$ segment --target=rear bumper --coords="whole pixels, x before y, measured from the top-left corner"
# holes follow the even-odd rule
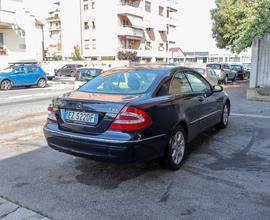
[[[52,148],[61,152],[77,156],[91,159],[99,161],[113,162],[118,163],[132,163],[141,162],[158,158],[164,155],[168,141],[168,135],[158,135],[153,137],[142,139],[126,139],[127,135],[123,133],[124,138],[105,139],[97,136],[81,134],[67,131],[60,130],[57,124],[47,124],[44,128],[44,134],[46,138],[48,145]],[[122,133],[119,132],[118,136],[121,136]]]

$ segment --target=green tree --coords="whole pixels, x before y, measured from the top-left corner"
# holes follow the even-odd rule
[[[82,56],[81,55],[81,50],[79,45],[75,45],[73,48],[74,50],[72,54],[72,60],[77,61],[83,60]]]
[[[254,38],[263,36],[270,31],[270,0],[216,0],[217,8],[211,11],[213,22],[213,28],[212,26],[213,36],[217,42],[217,46],[220,48],[224,48],[229,49],[233,52],[239,53],[243,50],[251,46],[252,42]]]

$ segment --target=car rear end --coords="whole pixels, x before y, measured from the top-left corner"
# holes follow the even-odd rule
[[[218,78],[219,83],[220,82],[223,82],[226,76],[225,70],[224,69],[222,65],[223,64],[215,63],[210,63],[212,64],[207,64],[207,67],[210,68],[214,70]]]
[[[135,78],[127,72],[127,74],[117,74],[110,72],[106,72],[83,86],[78,90],[65,95],[53,101],[48,110],[48,120],[44,128],[44,133],[49,146],[59,151],[74,155],[102,161],[107,161],[123,163],[138,162],[156,158],[164,154],[167,138],[163,135],[153,133],[151,127],[153,122],[147,106],[137,104],[148,98],[148,93],[157,77],[152,74],[144,73]],[[116,81],[114,76],[119,77]]]

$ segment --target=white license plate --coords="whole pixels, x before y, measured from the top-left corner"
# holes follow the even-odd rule
[[[89,113],[73,111],[65,111],[65,120],[73,121],[75,122],[79,122],[88,123],[96,125],[98,122],[98,114],[93,113]]]

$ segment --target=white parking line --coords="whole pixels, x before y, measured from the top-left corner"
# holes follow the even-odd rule
[[[9,99],[14,99],[23,98],[36,96],[40,96],[45,95],[41,93],[39,94],[31,94],[23,95],[11,96],[7,98]]]
[[[246,117],[255,118],[267,119],[270,119],[270,116],[263,115],[249,114],[234,113],[229,114],[232,116]]]

